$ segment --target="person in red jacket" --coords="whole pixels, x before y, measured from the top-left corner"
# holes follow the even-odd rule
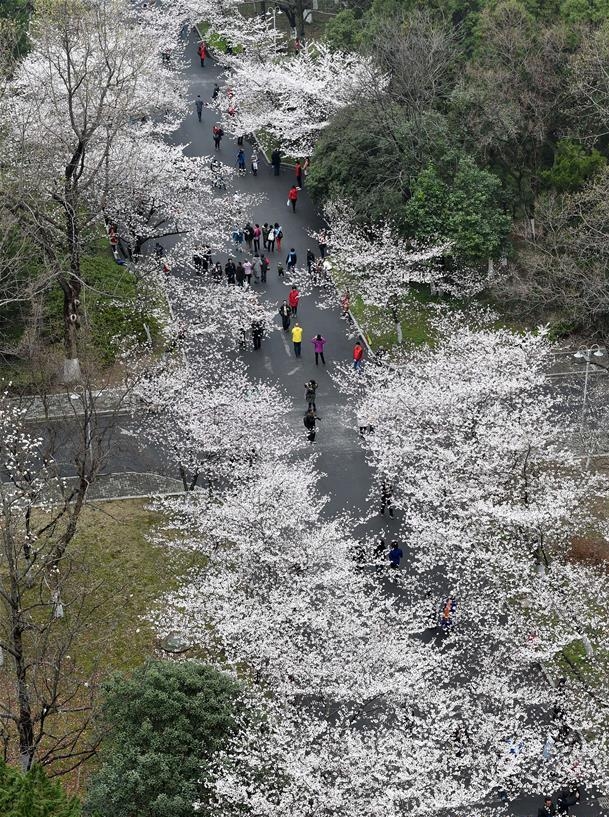
[[[202,41],[198,44],[197,52],[200,57],[200,61],[201,67],[204,67],[207,54],[206,44]]]
[[[292,312],[294,316],[297,314],[297,310],[299,301],[299,292],[296,286],[293,285],[289,294],[288,298],[288,302]]]
[[[353,351],[353,367],[356,371],[361,369],[364,352],[364,350],[362,345],[359,340],[355,345]]]
[[[288,196],[288,205],[290,202],[294,213],[296,209],[296,204],[298,197],[298,190],[296,185],[292,185],[289,191]]]

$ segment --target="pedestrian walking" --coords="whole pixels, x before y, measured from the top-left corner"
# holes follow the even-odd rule
[[[236,225],[234,226],[231,236],[237,252],[241,253],[243,251],[242,246],[243,248],[244,235],[243,230]]]
[[[269,224],[266,222],[264,222],[261,228],[261,235],[263,248],[266,250],[268,249],[268,242]]]
[[[260,225],[256,223],[253,230],[253,240],[254,252],[259,254],[260,248],[260,242],[261,230]]]
[[[300,358],[301,356],[301,347],[303,330],[299,323],[295,322],[291,335],[292,339],[295,357]]]
[[[262,320],[259,319],[252,322],[252,331],[253,345],[255,350],[261,349],[261,343],[263,335],[264,328]]]
[[[227,283],[233,285],[235,284],[235,279],[236,267],[232,259],[230,257],[225,264],[225,272],[227,279]]]
[[[324,259],[326,255],[327,245],[327,240],[325,232],[319,232],[318,244],[321,258]]]
[[[297,160],[295,167],[296,181],[296,185],[298,189],[302,189],[302,166],[300,160]]]
[[[284,277],[284,269],[283,265],[280,261],[277,266],[277,272],[279,278]]]
[[[198,45],[197,52],[200,58],[201,67],[204,67],[207,54],[207,48],[205,42],[201,41]]]
[[[211,271],[212,277],[215,283],[220,283],[222,279],[222,273],[223,275],[222,267],[220,262],[216,262]]]
[[[388,510],[390,518],[394,518],[393,493],[392,487],[383,480],[381,487],[381,501],[380,514],[384,515],[386,510]],[[363,437],[362,429],[360,426],[360,432]]]
[[[243,230],[244,235],[244,239],[248,248],[248,250],[251,254],[253,251],[253,247],[252,245],[254,236],[254,232],[253,228],[249,222],[247,222]]]
[[[388,557],[390,563],[390,567],[395,569],[399,568],[401,561],[403,557],[403,552],[399,545],[398,540],[392,540],[391,546]]]
[[[262,283],[266,283],[267,279],[267,273],[270,266],[270,261],[268,257],[264,256],[260,260],[260,277]]]
[[[321,359],[322,364],[325,365],[324,351],[324,347],[326,343],[326,339],[322,337],[322,334],[318,334],[310,341],[313,345],[315,354],[315,361],[316,367],[318,364],[318,360]]]
[[[220,87],[218,83],[214,83],[214,88],[212,94],[212,100],[216,100],[218,97],[220,91]]]
[[[211,248],[209,245],[204,245],[202,253],[203,265],[203,271],[206,272],[210,270],[213,264]]]
[[[275,176],[280,176],[281,155],[280,150],[276,148],[272,151],[271,158],[271,162]]]
[[[303,177],[307,177],[310,167],[310,158],[306,157],[304,162],[302,166]]]
[[[340,300],[341,308],[341,319],[348,319],[350,310],[350,293],[348,289],[343,293]]]
[[[202,120],[203,101],[200,95],[197,95],[197,97],[195,101],[195,105],[198,118],[198,121],[201,122]]]
[[[252,259],[252,271],[255,284],[260,282],[260,259],[259,254],[255,253]]]
[[[312,251],[311,249],[307,249],[306,258],[307,267],[309,274],[311,273],[311,269],[312,265],[315,261],[315,255]]]
[[[300,295],[296,285],[292,285],[288,298],[288,302],[293,313],[296,317],[297,313]]]
[[[549,817],[557,814],[556,806],[553,803],[551,797],[544,797],[544,805],[538,809],[538,817]]]
[[[276,221],[274,225],[275,239],[276,247],[278,252],[281,252],[281,242],[283,237],[283,233],[282,228]]]
[[[258,166],[258,154],[256,150],[254,150],[252,154],[251,161],[251,169],[253,176],[257,176],[259,164]]]
[[[308,404],[307,408],[308,410],[313,409],[314,413],[316,410],[316,391],[318,387],[317,382],[313,379],[312,379],[305,383],[305,398]]]
[[[297,255],[295,249],[291,248],[286,258],[286,262],[288,271],[290,271],[294,269],[296,265],[297,261]]]
[[[274,252],[275,242],[276,238],[275,229],[274,225],[270,225],[268,231],[267,238],[267,242],[268,248],[270,252]]]
[[[285,299],[279,307],[279,313],[281,317],[282,323],[282,327],[284,331],[288,331],[290,326],[291,309]]]
[[[243,264],[243,268],[245,277],[248,287],[251,286],[252,270],[252,261],[246,260]]]
[[[244,143],[245,134],[240,134],[237,138],[237,145],[240,147],[242,147]]]
[[[195,252],[194,252],[192,260],[193,260],[193,264],[196,274],[202,275],[203,259],[199,248],[195,248]]]
[[[220,149],[220,143],[224,133],[222,128],[219,124],[215,124],[212,129],[212,133],[214,141],[215,149],[218,150]]]
[[[293,184],[288,193],[287,207],[291,204],[293,212],[295,213],[298,196],[298,188]]]
[[[353,368],[356,370],[361,370],[363,362],[364,349],[359,340],[354,346],[353,353]]]
[[[238,286],[244,286],[245,281],[246,279],[246,275],[245,270],[240,260],[236,266],[235,275],[236,281]]]
[[[306,430],[307,430],[307,438],[311,444],[314,442],[316,435],[316,421],[321,421],[321,418],[317,416],[315,411],[312,409],[308,409],[304,416],[303,422]]]
[[[236,163],[238,167],[238,174],[242,176],[246,174],[246,164],[245,155],[242,147],[238,152],[237,156]]]

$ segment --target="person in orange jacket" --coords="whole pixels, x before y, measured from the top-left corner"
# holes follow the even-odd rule
[[[205,59],[207,55],[207,50],[206,45],[202,40],[198,46],[197,50],[200,60],[201,67],[204,67],[205,63]]]
[[[288,193],[288,205],[290,202],[294,213],[296,209],[296,204],[298,197],[298,190],[296,185],[292,185]]]

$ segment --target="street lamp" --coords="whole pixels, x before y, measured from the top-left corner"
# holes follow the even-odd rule
[[[276,16],[283,13],[279,7],[275,6],[266,13],[268,14],[272,14],[273,22],[273,31],[274,49],[274,53],[277,53],[277,35],[276,20]]]
[[[603,350],[596,344],[588,348],[582,346],[573,356],[578,360],[583,360],[586,364],[583,396],[580,420],[580,433],[583,433],[586,413],[590,364],[594,364],[593,358],[600,358],[604,356]],[[586,469],[590,467],[590,453],[586,460]]]
[[[588,348],[583,347],[573,354],[575,358],[579,360],[584,360],[586,364],[583,397],[580,424],[580,430],[583,430],[586,410],[590,364],[594,362],[593,357],[598,358],[603,357],[604,353],[597,344],[596,344]]]

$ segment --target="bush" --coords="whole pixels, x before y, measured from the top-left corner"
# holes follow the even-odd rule
[[[0,814],[4,817],[77,817],[80,813],[80,806],[76,798],[69,798],[58,783],[49,781],[42,768],[35,765],[28,773],[24,774],[18,770],[8,766],[0,760]]]
[[[208,666],[192,661],[156,661],[135,671],[130,679],[117,674],[105,687],[106,697],[102,720],[110,735],[103,745],[101,768],[93,777],[85,807],[86,813],[98,817],[190,817],[195,813],[194,801],[205,802],[205,782],[209,775],[208,766],[211,756],[225,745],[227,738],[235,732],[237,684],[227,676]]]

